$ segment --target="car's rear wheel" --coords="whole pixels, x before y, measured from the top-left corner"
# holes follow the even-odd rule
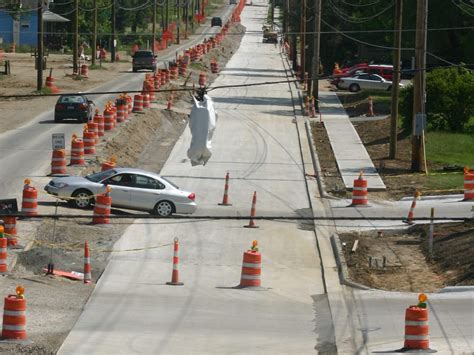
[[[352,92],[357,92],[361,89],[360,88],[358,84],[351,84],[349,87],[349,91]]]
[[[155,205],[153,212],[155,214],[164,217],[171,215],[175,210],[175,207],[171,202],[167,201],[161,201]]]
[[[93,195],[89,190],[83,189],[79,189],[81,190],[77,190],[72,194],[72,198],[69,202],[73,207],[81,209],[85,209],[91,207],[93,201],[94,201]]]

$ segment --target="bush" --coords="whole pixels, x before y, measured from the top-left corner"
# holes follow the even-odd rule
[[[445,130],[459,132],[463,132],[471,116],[474,116],[474,74],[470,71],[464,68],[451,68],[447,69],[437,69],[427,75],[426,80],[427,101],[426,106],[428,129]],[[400,95],[401,102],[400,107],[400,113],[402,116],[402,127],[407,130],[411,131],[412,127],[413,107],[413,87],[411,86],[401,90]]]

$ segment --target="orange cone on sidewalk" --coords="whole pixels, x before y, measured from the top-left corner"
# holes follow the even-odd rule
[[[252,243],[251,249],[246,251],[243,255],[243,259],[241,277],[239,288],[252,287],[257,287],[261,286],[261,255],[258,251],[258,243],[255,239]]]
[[[91,272],[90,253],[88,243],[86,240],[84,247],[84,283],[86,284],[91,283],[92,279]]]
[[[225,179],[225,185],[223,199],[222,203],[219,203],[219,205],[224,206],[229,206],[233,205],[229,203],[228,200],[229,179],[229,172],[227,172]]]
[[[4,228],[1,224],[0,227],[0,274],[5,274],[7,271],[8,266],[7,265],[7,256],[8,258],[7,249],[8,241],[4,233]]]
[[[414,196],[407,218],[403,220],[403,222],[411,225],[415,223],[413,220],[414,218],[414,211],[416,207],[416,202],[421,196],[421,192],[420,192],[417,190],[416,189]]]
[[[178,238],[174,238],[174,246],[173,263],[172,278],[171,282],[167,282],[167,285],[171,285],[180,286],[185,284],[181,282],[179,280],[179,273],[178,268],[179,262],[179,258],[178,254],[179,250],[179,242]]]
[[[367,180],[363,178],[363,172],[361,171],[358,178],[354,180],[353,192],[352,193],[352,202],[350,206],[367,206],[368,204],[368,197]]]
[[[258,228],[253,218],[256,214],[256,209],[257,195],[255,190],[254,192],[252,202],[252,204],[250,214],[251,217],[248,225],[247,225],[243,227],[250,228]]]

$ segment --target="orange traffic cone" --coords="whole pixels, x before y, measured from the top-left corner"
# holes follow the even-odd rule
[[[420,198],[421,194],[418,190],[416,191],[415,192],[414,197],[409,211],[408,216],[407,218],[403,220],[403,222],[411,225],[415,223],[413,220],[414,218],[414,212],[416,205],[416,200]]]
[[[91,274],[90,253],[89,246],[88,247],[88,243],[86,240],[84,247],[84,282],[85,284],[90,283],[92,279]]]
[[[179,282],[179,270],[178,272],[179,258],[178,254],[179,248],[179,242],[178,238],[174,238],[174,246],[173,263],[172,278],[171,282],[167,282],[167,285],[171,285],[180,286],[185,284],[181,282]]]
[[[219,203],[219,205],[224,206],[229,206],[233,205],[229,203],[228,200],[229,179],[229,172],[227,172],[225,179],[225,185],[223,199],[222,203]]]
[[[253,218],[256,214],[256,207],[257,195],[255,190],[254,192],[252,202],[251,210],[250,215],[251,217],[248,225],[247,225],[243,227],[250,228],[258,228]]]

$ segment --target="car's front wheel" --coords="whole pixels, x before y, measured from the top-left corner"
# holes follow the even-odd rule
[[[83,189],[79,189],[81,190],[77,190],[72,194],[72,198],[69,202],[73,207],[81,209],[85,209],[91,207],[93,201],[94,201],[93,195],[89,190]]]
[[[351,84],[349,87],[349,91],[352,92],[357,92],[361,89],[360,88],[358,84]]]
[[[171,215],[175,210],[175,208],[173,204],[171,202],[167,201],[161,201],[155,205],[153,212],[155,214],[164,217]]]

